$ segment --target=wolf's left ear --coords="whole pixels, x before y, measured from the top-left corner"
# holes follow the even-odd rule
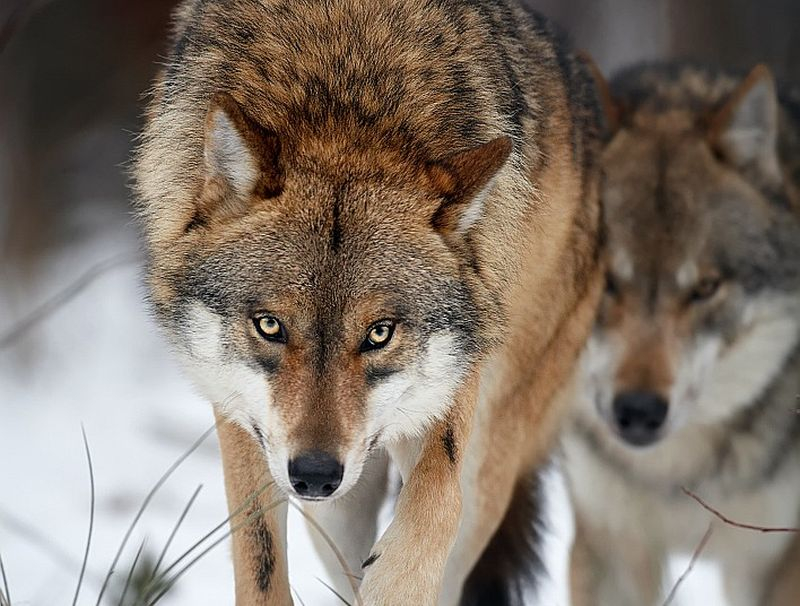
[[[740,168],[755,167],[764,175],[771,179],[780,181],[781,174],[777,151],[779,108],[775,82],[769,69],[764,65],[758,65],[748,75],[733,93],[723,107],[712,117],[709,133],[710,143],[727,161]]]
[[[465,232],[481,217],[484,200],[492,184],[493,179],[506,162],[513,148],[511,137],[501,136],[478,147],[454,154],[436,162],[429,163],[425,168],[432,188],[445,199],[431,219],[434,228],[443,233]]]
[[[279,195],[283,188],[283,174],[280,162],[281,145],[277,135],[267,130],[247,116],[231,95],[227,93],[217,93],[212,97],[206,120],[204,153],[207,175],[239,200],[244,200],[252,194],[262,198],[270,198]]]
[[[602,113],[603,125],[603,131],[602,136],[606,141],[611,139],[619,129],[621,109],[620,104],[614,99],[608,82],[602,72],[593,59],[587,52],[581,50],[576,53],[576,57],[586,68],[588,74],[592,79],[596,96]]]

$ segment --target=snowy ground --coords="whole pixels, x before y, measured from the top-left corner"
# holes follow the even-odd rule
[[[193,391],[172,360],[144,308],[138,267],[130,263],[105,273],[72,300],[50,311],[28,332],[0,354],[0,552],[6,565],[13,603],[45,606],[71,603],[88,525],[89,483],[80,429],[84,425],[94,459],[97,498],[97,515],[87,578],[79,604],[95,604],[100,582],[139,504],[158,477],[212,424],[211,409]],[[227,516],[218,450],[213,434],[174,474],[155,497],[134,534],[122,561],[127,566],[141,541],[146,538],[146,551],[157,555],[194,488],[204,485],[166,560],[169,561]],[[129,227],[100,231],[106,235],[73,246],[49,261],[35,279],[20,281],[10,267],[0,272],[0,335],[31,311],[31,302],[41,302],[74,280],[93,263],[137,248],[133,229]],[[232,604],[232,574],[227,542],[201,560],[162,603],[168,605]],[[565,567],[570,531],[568,507],[558,478],[553,481],[548,558],[551,574],[535,604],[566,606]],[[304,523],[292,512],[289,532],[291,580],[306,605],[338,604],[318,579],[327,579],[312,549]],[[714,579],[698,572],[681,592],[691,596],[695,588],[706,591]],[[722,602],[706,593],[702,601],[687,599],[684,603],[712,606]]]

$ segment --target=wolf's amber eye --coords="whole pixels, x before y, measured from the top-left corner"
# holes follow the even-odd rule
[[[713,276],[701,279],[694,287],[690,294],[690,302],[697,302],[706,301],[713,297],[718,291],[721,285],[722,281],[719,277]]]
[[[369,351],[379,349],[387,345],[392,338],[395,326],[394,322],[386,321],[382,321],[371,326],[364,341],[362,343],[360,349],[361,352]]]
[[[286,343],[286,333],[280,321],[276,318],[272,316],[263,316],[254,318],[254,322],[256,329],[261,336],[268,340],[277,342]]]

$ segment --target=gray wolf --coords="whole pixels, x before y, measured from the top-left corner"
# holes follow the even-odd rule
[[[708,527],[711,515],[683,493],[685,487],[736,521],[764,526],[795,527],[800,520],[800,200],[800,97],[777,87],[767,67],[759,65],[746,76],[684,64],[638,66],[625,71],[602,89],[611,132],[600,161],[605,178],[601,193],[607,230],[608,278],[595,326],[580,364],[581,396],[565,445],[565,466],[576,511],[576,538],[572,553],[572,589],[576,605],[641,606],[664,603],[663,570],[667,552],[692,552]],[[704,554],[720,563],[727,598],[733,606],[800,604],[800,549],[792,534],[757,534],[715,522]]]
[[[356,0],[186,0],[177,11],[173,50],[155,85],[135,166],[136,194],[149,258],[147,277],[153,309],[178,355],[216,412],[232,525],[245,524],[232,536],[237,605],[290,604],[285,545],[285,495],[299,497],[340,546],[354,574],[363,574],[359,592],[365,605],[457,603],[462,584],[505,515],[515,489],[548,450],[566,403],[567,379],[590,328],[603,280],[596,160],[599,118],[590,75],[543,19],[515,1],[405,0],[393,3]],[[388,455],[404,479],[392,523],[376,543],[375,520]],[[338,590],[353,596],[342,571]]]

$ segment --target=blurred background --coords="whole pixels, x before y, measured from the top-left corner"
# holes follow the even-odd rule
[[[90,487],[81,434],[83,423],[93,454],[97,512],[91,556],[80,603],[94,604],[118,545],[151,485],[212,423],[211,408],[197,397],[172,361],[143,304],[136,228],[130,210],[126,165],[140,125],[144,95],[166,52],[172,1],[159,0],[0,0],[0,548],[14,604],[67,604],[74,593],[89,523]],[[744,69],[765,61],[779,78],[800,83],[800,3],[795,0],[531,0],[531,4],[561,23],[606,73],[644,59],[689,58]],[[196,486],[204,485],[164,561],[169,562],[226,517],[216,440],[212,434],[156,494],[131,539],[106,593],[118,604],[131,561],[143,540],[142,559],[153,565]],[[232,604],[231,571],[224,543],[191,569],[163,604]],[[293,519],[293,581],[307,604],[337,603],[316,577],[325,576],[309,553],[308,535]],[[552,581],[545,604],[563,604],[563,555],[570,536],[564,503],[554,506]]]

